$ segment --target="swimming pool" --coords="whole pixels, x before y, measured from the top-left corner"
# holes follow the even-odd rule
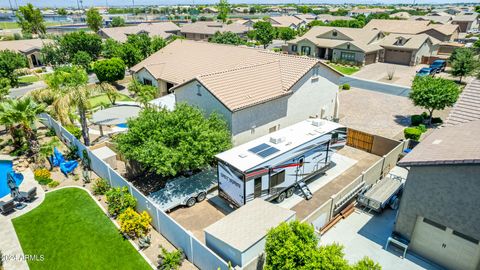
[[[10,190],[7,184],[7,173],[13,171],[13,166],[12,161],[8,161],[0,160],[0,198],[1,198],[9,194],[10,194]],[[23,179],[17,179],[17,185],[18,187],[21,183]]]
[[[120,123],[122,124],[118,124],[115,126],[122,128],[128,128],[128,124],[126,123]]]

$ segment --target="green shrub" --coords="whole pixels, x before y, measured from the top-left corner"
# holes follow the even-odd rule
[[[105,193],[107,201],[109,214],[113,216],[116,216],[122,213],[129,208],[135,208],[136,204],[136,200],[128,191],[128,187],[123,187],[121,188],[113,188],[109,190]]]
[[[52,182],[51,175],[50,171],[44,168],[40,169],[36,169],[34,172],[34,179],[42,185],[46,185]]]
[[[424,119],[428,119],[429,118],[429,114],[426,112],[422,112],[421,117]]]
[[[54,129],[52,128],[48,130],[45,134],[46,137],[49,137],[56,136],[56,133]]]
[[[442,124],[443,122],[443,120],[439,117],[433,117],[431,123],[434,124]]]
[[[413,126],[417,126],[423,123],[424,119],[425,118],[421,115],[412,115],[411,118],[411,125]]]
[[[69,160],[75,160],[79,158],[78,151],[78,147],[75,145],[73,144],[69,146],[68,151],[65,156],[66,159]]]
[[[100,178],[98,178],[93,185],[92,190],[93,188],[93,194],[96,195],[105,195],[105,194],[110,188],[110,186],[106,179]]]
[[[76,139],[80,139],[82,135],[81,129],[74,125],[66,125],[65,128],[68,132],[72,134]]]
[[[57,181],[50,181],[52,182],[48,183],[48,187],[53,188],[57,187],[60,183]]]
[[[420,137],[422,133],[423,132],[419,129],[415,127],[408,127],[404,129],[404,135],[406,139],[410,139],[415,141],[419,141]]]
[[[181,265],[185,257],[183,252],[184,251],[180,249],[175,251],[169,252],[163,247],[159,247],[161,248],[161,253],[158,257],[158,265],[157,269],[166,270],[178,269]]]
[[[350,85],[348,84],[343,84],[342,87],[343,90],[350,90]]]
[[[423,133],[427,131],[427,129],[425,125],[423,124],[421,124],[416,127],[418,129]]]

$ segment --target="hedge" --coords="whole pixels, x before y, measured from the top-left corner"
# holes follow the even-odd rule
[[[406,139],[410,139],[415,141],[419,141],[420,138],[422,133],[422,130],[418,128],[414,127],[408,127],[404,129],[404,135]]]

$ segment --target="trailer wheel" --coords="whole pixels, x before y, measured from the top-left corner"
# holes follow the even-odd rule
[[[187,208],[188,207],[193,207],[191,206],[195,205],[196,201],[196,198],[192,197],[188,199],[186,203]]]
[[[286,192],[286,196],[287,198],[291,197],[294,193],[295,189],[296,188],[293,187],[289,188]]]
[[[399,208],[399,201],[398,197],[395,197],[392,201],[389,206],[390,206],[391,209],[396,210]]]
[[[283,202],[286,197],[286,196],[285,192],[281,192],[283,193],[280,193],[276,199],[276,202],[279,203]]]
[[[201,202],[206,199],[206,193],[204,192],[202,192],[198,194],[196,198],[197,203],[198,202]]]

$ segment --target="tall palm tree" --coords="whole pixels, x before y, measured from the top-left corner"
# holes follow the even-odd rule
[[[37,103],[30,97],[25,97],[20,99],[9,99],[3,102],[0,106],[0,118],[2,122],[5,122],[13,128],[10,132],[14,132],[14,126],[18,123],[19,128],[23,130],[26,139],[28,143],[30,155],[35,159],[40,149],[36,132],[34,129],[35,122],[37,119],[37,115],[45,111],[45,105]]]

